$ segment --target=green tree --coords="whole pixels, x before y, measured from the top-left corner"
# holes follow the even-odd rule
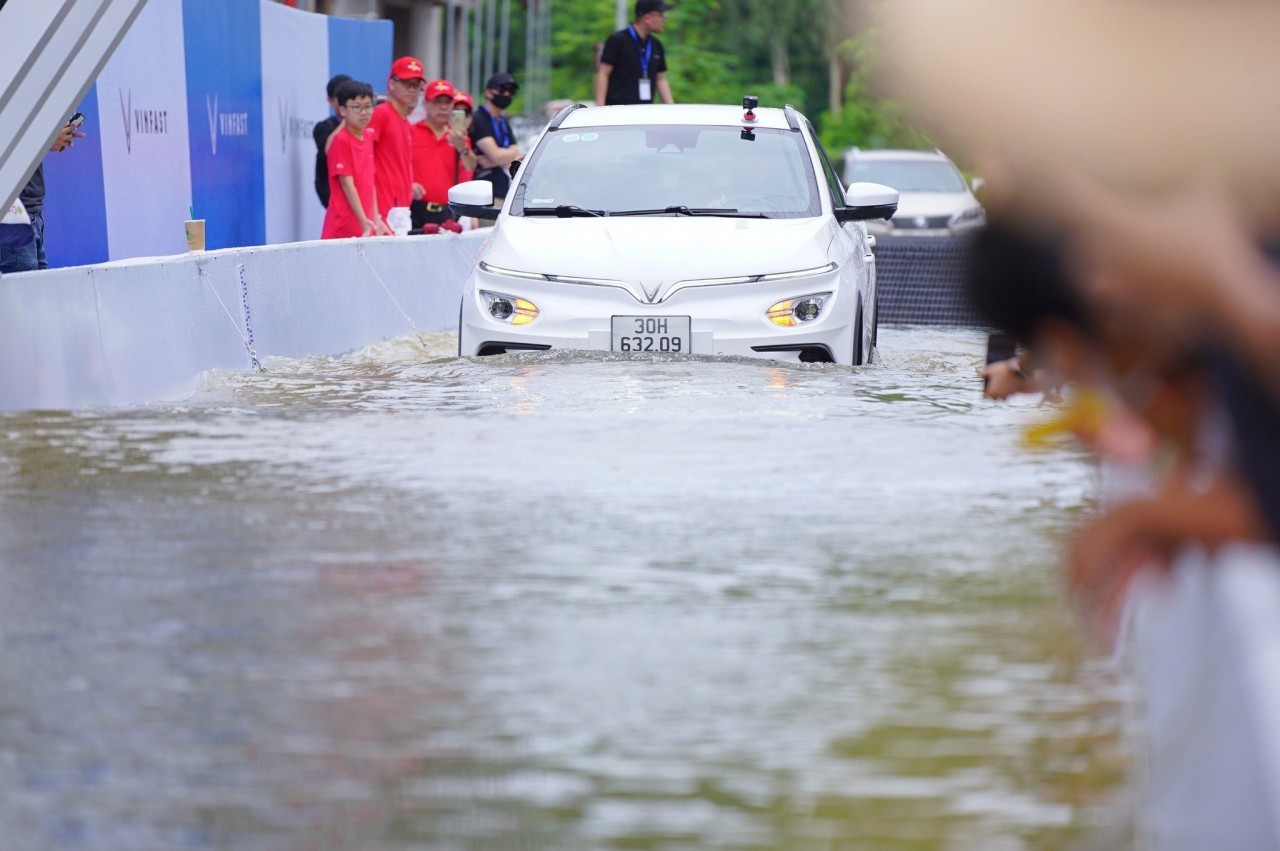
[[[922,130],[910,123],[902,106],[895,101],[874,95],[868,83],[876,58],[874,31],[869,30],[840,44],[842,57],[854,67],[844,90],[843,104],[840,111],[825,110],[820,117],[820,134],[824,147],[834,153],[852,146],[868,148],[932,148],[934,143]]]
[[[867,83],[876,59],[870,32],[841,41],[838,36],[853,28],[845,0],[681,0],[669,15],[662,39],[667,48],[670,81],[677,102],[738,103],[744,94],[759,96],[762,106],[793,104],[803,111],[814,113],[834,100],[841,108],[824,110],[817,121],[825,145],[834,152],[849,146],[928,146],[929,140],[906,120],[904,110],[895,102],[875,97]],[[552,0],[552,97],[592,100],[598,49],[615,28],[616,0]],[[522,23],[513,29],[513,55],[523,61]],[[839,79],[843,68],[851,69],[846,82]],[[872,7],[881,0],[863,0]]]

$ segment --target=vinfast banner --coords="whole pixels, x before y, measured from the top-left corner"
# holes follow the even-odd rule
[[[66,153],[46,155],[46,249],[51,266],[70,266],[136,257],[175,254],[186,250],[183,224],[190,212],[206,221],[206,245],[209,249],[318,239],[324,213],[314,191],[315,148],[310,129],[328,113],[324,86],[331,75],[344,72],[383,90],[392,58],[391,22],[341,19],[299,11],[268,0],[149,0],[82,104],[85,137]]]
[[[186,248],[183,226],[191,200],[187,99],[184,83],[185,58],[183,40],[172,36],[182,29],[182,8],[174,2],[148,2],[95,83],[99,127],[91,127],[87,117],[82,129],[87,137],[97,135],[101,145],[107,243],[111,259],[180,252]],[[77,152],[79,144],[67,152],[45,156],[46,171],[54,171]],[[51,264],[66,237],[59,233],[45,233]],[[59,223],[61,214],[52,198],[47,198],[46,221]]]
[[[182,0],[187,66],[186,82],[191,148],[191,186],[195,218],[205,220],[206,248],[212,249],[265,243],[262,130],[263,116],[260,40],[260,0]]]
[[[316,148],[312,133],[315,124],[326,116],[325,87],[329,78],[328,19],[318,15],[300,15],[282,4],[267,3],[262,6],[261,51],[263,119],[261,144],[264,152],[265,242],[278,243],[318,238],[323,224],[324,211],[314,190]]]

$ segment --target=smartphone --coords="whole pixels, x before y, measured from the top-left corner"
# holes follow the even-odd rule
[[[83,124],[85,117],[83,113],[77,112],[69,119],[68,123],[72,129],[77,129]]]
[[[989,333],[987,343],[986,364],[991,364],[996,362],[1008,360],[1016,356],[1016,341],[1011,335],[1001,332]],[[989,381],[985,376],[983,380],[984,391],[988,385]]]
[[[989,334],[987,343],[986,362],[988,364],[1013,358],[1016,354],[1016,342],[1011,335],[999,332]]]
[[[467,116],[465,110],[459,109],[455,109],[451,111],[450,120],[450,124],[451,128],[454,132],[465,133],[465,124]]]

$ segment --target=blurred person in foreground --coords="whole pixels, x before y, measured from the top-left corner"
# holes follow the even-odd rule
[[[1057,422],[1112,464],[1143,469],[1149,490],[1126,495],[1088,522],[1075,534],[1069,553],[1070,577],[1104,628],[1112,627],[1130,578],[1143,566],[1168,565],[1176,552],[1188,544],[1212,549],[1231,542],[1273,543],[1280,528],[1273,498],[1269,514],[1265,480],[1257,481],[1258,451],[1267,452],[1247,431],[1259,422],[1271,422],[1271,435],[1280,434],[1280,399],[1254,387],[1209,335],[1187,321],[1193,314],[1173,312],[1155,317],[1149,304],[1102,297],[1095,290],[1098,277],[1114,288],[1134,287],[1139,268],[1162,261],[1127,251],[1124,261],[1089,255],[1087,232],[1021,212],[1005,211],[974,242],[969,277],[970,294],[984,317],[1025,344],[1024,360],[1049,381],[1068,384],[1068,401]],[[1250,411],[1244,431],[1238,404],[1242,397],[1263,405],[1262,420]]]
[[[413,165],[415,201],[411,207],[413,230],[431,232],[443,229],[461,232],[461,227],[454,218],[448,206],[448,190],[459,182],[463,168],[473,172],[478,160],[469,147],[464,114],[459,110],[460,123],[456,127],[452,125],[456,94],[454,87],[448,80],[438,79],[429,83],[424,92],[425,118],[413,125]]]
[[[947,148],[994,160],[1016,179],[988,182],[993,226],[976,247],[974,281],[986,277],[988,316],[1021,338],[1031,363],[1074,384],[1070,425],[1108,457],[1144,458],[1152,486],[1148,493],[1105,509],[1076,534],[1070,553],[1071,576],[1084,597],[1110,612],[1138,564],[1166,564],[1182,547],[1276,540],[1280,517],[1280,277],[1258,245],[1280,211],[1280,159],[1273,150],[1280,124],[1273,97],[1280,80],[1274,45],[1280,34],[1280,6],[1249,0],[1226,4],[1157,4],[1144,0],[1047,0],[1034,4],[989,0],[952,4],[934,0],[902,0],[879,7],[877,50],[887,58],[879,78],[880,90],[911,103]],[[1035,301],[1050,293],[1053,310]]]

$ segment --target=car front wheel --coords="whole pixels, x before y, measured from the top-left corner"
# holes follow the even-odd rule
[[[868,358],[870,360],[870,355],[878,350],[878,296],[877,296],[873,310],[871,329],[871,351]]]
[[[458,356],[463,357],[462,346],[463,318],[463,311],[465,303],[465,295],[464,298],[460,300],[458,326]]]
[[[864,361],[863,342],[863,310],[861,298],[859,297],[858,303],[853,324],[854,338],[851,363],[855,366],[863,365]]]

